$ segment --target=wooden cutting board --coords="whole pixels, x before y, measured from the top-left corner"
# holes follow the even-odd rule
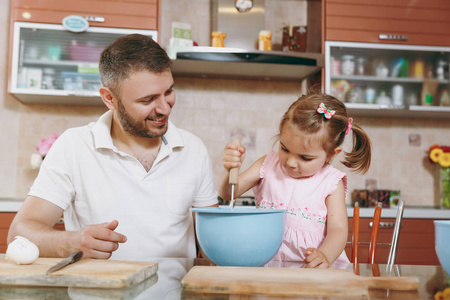
[[[346,270],[332,269],[281,268],[249,267],[227,267],[205,266],[194,266],[182,280],[183,290],[188,292],[230,294],[256,294],[276,296],[319,296],[342,297],[369,297],[368,288],[379,288],[401,290],[418,290],[418,278],[404,277],[368,277],[358,276]]]
[[[0,285],[50,286],[70,287],[103,288],[122,288],[131,286],[141,282],[148,278],[157,272],[158,266],[157,262],[127,261],[84,259],[55,272],[46,275],[46,270],[63,259],[59,258],[38,258],[33,264],[27,265],[19,265],[0,257]]]

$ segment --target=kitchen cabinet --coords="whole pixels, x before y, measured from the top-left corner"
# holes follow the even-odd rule
[[[390,116],[411,118],[450,118],[450,88],[449,73],[450,47],[412,46],[406,45],[360,43],[332,41],[325,41],[325,91],[344,101],[351,115],[374,116],[386,117]]]
[[[25,103],[41,103],[79,105],[103,105],[98,91],[101,84],[98,69],[98,62],[101,51],[115,39],[128,34],[138,33],[152,37],[156,41],[158,37],[156,30],[140,30],[119,28],[89,27],[85,32],[79,33],[66,30],[63,25],[22,22],[14,22],[11,65],[9,87],[9,92]]]
[[[429,1],[425,0],[398,0],[394,1],[388,0],[325,0],[325,5],[325,41],[338,41],[399,44],[443,46],[450,46],[449,18],[450,10],[450,1],[444,0]]]
[[[0,212],[0,253],[5,253],[7,249],[7,237],[9,229],[9,228],[16,214],[16,212]],[[61,230],[65,230],[63,221],[61,220],[53,227],[56,229]]]
[[[99,27],[120,28],[151,30],[158,30],[160,21],[160,5],[159,0],[135,0],[131,1],[123,0],[79,0],[75,1],[65,0],[47,0],[43,1],[25,0],[12,0],[11,15],[12,22],[27,22],[51,24],[61,24],[63,18],[69,15],[77,15],[85,17],[89,22],[91,26]]]
[[[399,238],[397,251],[396,264],[413,265],[440,265],[435,251],[434,228],[433,219],[407,219],[403,218]],[[390,243],[392,238],[393,226],[395,222],[395,218],[382,218],[378,238],[378,243]],[[366,242],[370,241],[371,229],[369,225],[372,221],[372,218],[360,218],[360,242]],[[382,264],[386,264],[388,260],[390,245],[377,245],[376,252],[375,263]],[[345,249],[347,255],[350,259],[352,254],[351,244],[353,220],[349,217],[348,222],[349,233],[348,234],[348,243]],[[365,264],[368,260],[368,245],[360,245],[358,261]]]
[[[4,212],[0,212],[0,253],[5,253],[7,248],[7,237],[9,228],[13,219],[16,214],[17,213]]]

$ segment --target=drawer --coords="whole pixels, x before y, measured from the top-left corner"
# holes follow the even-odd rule
[[[440,265],[434,247],[435,243],[434,238],[434,224],[432,219],[403,219],[398,243],[396,263],[401,264],[412,264],[435,265]],[[368,225],[372,222],[372,218],[360,218],[360,242],[369,242],[372,228]],[[383,264],[387,263],[390,247],[387,245],[377,245],[375,261],[377,263]],[[393,231],[393,227],[390,226],[380,227],[377,243],[390,243],[392,238]],[[368,262],[368,245],[360,245],[358,260],[361,262]],[[349,228],[348,241],[351,242],[353,221],[350,217],[348,223]],[[346,253],[349,258],[351,257],[351,244],[347,244],[346,249]],[[381,223],[394,223],[396,219],[381,219]]]

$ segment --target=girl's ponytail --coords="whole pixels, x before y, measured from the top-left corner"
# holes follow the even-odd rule
[[[363,174],[367,172],[370,166],[371,160],[371,144],[370,139],[363,129],[357,125],[353,124],[351,127],[353,134],[353,146],[351,152],[345,152],[344,154],[345,160],[340,162],[347,167],[354,170],[359,173]]]

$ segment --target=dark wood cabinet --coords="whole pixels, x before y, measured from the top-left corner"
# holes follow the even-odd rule
[[[448,29],[450,25],[450,0],[437,0],[433,1],[421,0],[414,1],[406,0],[398,0],[394,1],[388,0],[325,0],[325,41],[339,41],[398,44],[441,46],[450,46],[450,33]]]
[[[407,219],[403,218],[399,237],[396,261],[396,264],[411,265],[439,265],[439,261],[435,252],[434,227],[433,219]],[[395,223],[395,219],[381,219],[382,224],[386,227],[380,226],[378,241],[380,243],[390,243],[392,238],[393,226],[389,225]],[[360,242],[367,242],[370,240],[371,228],[369,225],[373,218],[360,218]],[[390,246],[386,245],[377,245],[376,252],[375,262],[381,264],[387,264]],[[358,260],[362,263],[367,263],[368,259],[368,245],[359,245],[359,255]],[[351,242],[353,221],[349,217],[348,224],[349,228],[348,241]],[[348,257],[351,258],[351,244],[347,244],[346,251]]]
[[[131,1],[121,0],[111,0],[107,1],[101,0],[77,0],[79,1],[55,0],[38,1],[30,0],[14,0],[12,3],[12,21],[30,22],[52,24],[61,24],[63,18],[70,15],[77,15],[90,17],[90,26],[101,27],[122,28],[158,30],[160,19],[160,15],[159,0],[135,0]],[[104,19],[99,23],[94,17]]]

